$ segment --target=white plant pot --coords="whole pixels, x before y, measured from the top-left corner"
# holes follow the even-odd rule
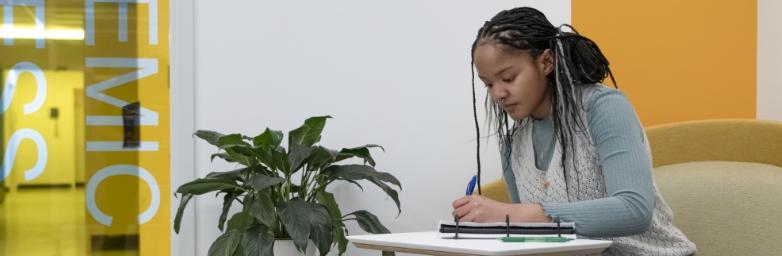
[[[307,248],[305,253],[302,253],[297,250],[294,244],[293,240],[285,239],[275,240],[273,251],[275,256],[318,256],[318,251],[315,244],[310,241],[308,243]]]

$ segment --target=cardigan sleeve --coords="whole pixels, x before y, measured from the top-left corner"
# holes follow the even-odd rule
[[[627,98],[619,90],[603,87],[595,92],[587,102],[587,123],[593,140],[597,148],[606,186],[607,197],[577,202],[555,203],[542,203],[545,213],[551,216],[558,216],[561,220],[576,222],[578,235],[601,237],[626,236],[645,232],[651,224],[655,201],[651,168],[651,160],[648,153],[644,133],[634,109]]]

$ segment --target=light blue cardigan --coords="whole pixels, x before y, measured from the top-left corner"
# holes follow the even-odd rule
[[[647,154],[643,131],[633,108],[628,99],[619,91],[608,87],[600,86],[587,101],[587,125],[598,151],[606,184],[607,198],[564,203],[540,202],[547,215],[560,217],[564,221],[573,221],[579,224],[577,232],[581,235],[600,237],[624,236],[642,233],[648,229],[654,206],[654,193],[651,175],[651,160]],[[542,144],[550,142],[553,135],[553,127],[550,116],[540,121],[533,121],[533,141],[536,159],[543,153],[543,160],[536,163],[538,169],[546,170],[551,159],[553,147]],[[519,196],[514,174],[507,158],[508,146],[501,142],[501,152],[503,174],[511,201],[519,204]],[[549,152],[537,152],[539,148],[550,148]]]

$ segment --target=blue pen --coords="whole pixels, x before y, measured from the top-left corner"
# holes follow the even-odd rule
[[[473,175],[467,186],[466,195],[468,196],[472,195],[477,182],[477,175]]]

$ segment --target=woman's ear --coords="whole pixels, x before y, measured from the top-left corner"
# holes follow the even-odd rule
[[[554,69],[554,59],[553,52],[549,49],[545,49],[538,57],[538,66],[541,67],[541,68],[545,75],[549,75]]]

